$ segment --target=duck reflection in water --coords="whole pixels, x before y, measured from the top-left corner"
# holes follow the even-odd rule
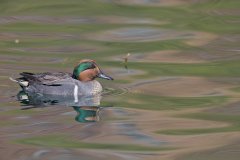
[[[81,107],[77,106],[73,106],[73,109],[78,113],[76,117],[75,118],[76,121],[81,122],[94,122],[99,121],[100,117],[99,119],[99,115],[100,107],[94,106],[83,106]]]
[[[26,92],[22,90],[18,93],[17,98],[25,107],[21,109],[24,110],[36,108],[47,107],[59,105],[60,106],[68,106],[73,108],[77,113],[75,120],[78,122],[84,123],[89,122],[95,122],[100,120],[100,110],[103,108],[99,106],[100,104],[101,95],[100,94],[89,96],[78,96],[78,100],[76,103],[76,97],[69,96],[53,95],[42,95],[44,94]]]

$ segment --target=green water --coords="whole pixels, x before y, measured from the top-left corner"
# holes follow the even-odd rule
[[[91,0],[87,1],[67,0],[50,0],[46,1],[30,0],[7,1],[2,0],[0,7],[0,103],[0,140],[4,147],[0,149],[2,153],[10,153],[3,156],[4,159],[78,159],[107,159],[148,159],[195,159],[199,155],[204,159],[226,159],[221,155],[224,149],[231,159],[239,158],[239,135],[240,93],[240,60],[239,47],[240,39],[239,35],[240,31],[239,11],[240,1],[236,0],[172,1],[139,1]],[[38,101],[31,102],[29,107],[29,101],[21,102],[17,101],[17,97],[20,87],[10,81],[9,77],[18,77],[19,72],[53,72],[58,71],[71,72],[80,59],[94,59],[108,75],[114,77],[115,81],[98,80],[103,84],[105,94],[99,103],[100,111],[93,116],[90,123],[80,123],[74,119],[78,113],[71,107],[46,99]],[[217,139],[211,144],[203,138],[213,137]],[[186,145],[187,141],[197,144],[202,141],[201,145]],[[180,149],[189,149],[183,154],[177,154]],[[227,136],[226,140],[220,142],[221,136]],[[123,62],[129,52],[128,63]],[[191,136],[199,137],[192,141]],[[203,147],[209,145],[209,150]]]

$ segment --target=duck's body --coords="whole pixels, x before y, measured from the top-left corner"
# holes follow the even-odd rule
[[[112,80],[112,78],[103,74],[102,72],[97,66],[94,61],[87,61],[85,60],[80,62],[78,66],[75,67],[73,74],[62,72],[52,72],[54,73],[48,72],[35,74],[26,72],[20,73],[21,77],[15,80],[11,79],[12,80],[16,82],[22,87],[24,91],[34,93],[46,94],[51,95],[65,95],[67,96],[72,95],[76,97],[80,95],[86,96],[90,96],[95,95],[101,93],[102,89],[102,88],[101,84],[97,81],[94,79],[97,77],[108,79]]]
[[[22,80],[22,84],[23,83],[25,82],[29,84],[26,86],[21,85],[24,90],[24,91],[28,92],[45,94],[56,95],[85,95],[85,96],[98,94],[102,91],[102,87],[100,83],[98,81],[94,80],[85,82],[72,78],[72,74],[68,73],[60,72],[55,72],[51,73],[49,72],[36,74],[23,72],[23,73],[19,74],[23,76],[17,80]]]

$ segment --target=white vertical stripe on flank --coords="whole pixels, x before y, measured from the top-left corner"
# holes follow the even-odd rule
[[[77,103],[78,101],[78,87],[75,83],[74,90],[74,102]]]

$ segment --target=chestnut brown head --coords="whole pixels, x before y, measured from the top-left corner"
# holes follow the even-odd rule
[[[85,82],[94,80],[96,78],[101,78],[109,80],[113,80],[113,78],[103,73],[101,69],[98,66],[94,60],[84,59],[85,60],[81,60],[78,65],[74,68],[73,73],[73,78],[80,80]]]

